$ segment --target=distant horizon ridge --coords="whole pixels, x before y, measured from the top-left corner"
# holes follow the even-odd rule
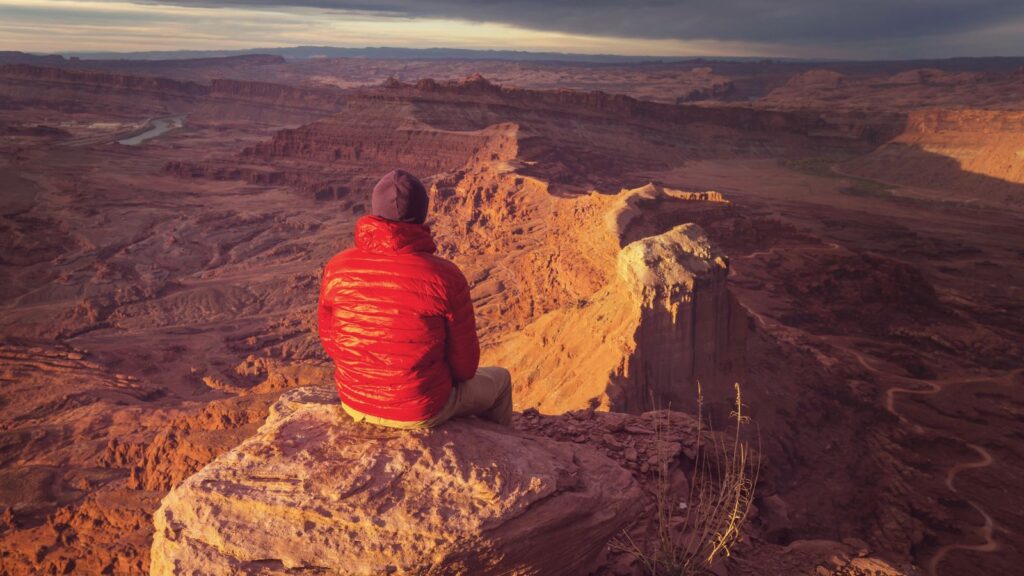
[[[820,63],[876,62],[936,62],[962,60],[1004,59],[1024,61],[1024,56],[957,56],[941,58],[873,59],[802,58],[771,56],[722,56],[690,55],[684,56],[599,54],[541,51],[453,48],[434,47],[418,48],[379,46],[353,47],[299,45],[289,46],[221,50],[190,49],[153,51],[123,51],[22,52],[36,56],[61,56],[67,58],[89,59],[156,60],[183,58],[204,58],[252,55],[273,55],[298,60],[337,57],[363,57],[381,59],[403,59],[417,56],[426,59],[470,59],[493,60],[559,61],[594,63],[625,63],[706,61]]]

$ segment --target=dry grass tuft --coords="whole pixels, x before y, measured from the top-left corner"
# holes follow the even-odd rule
[[[750,418],[745,415],[740,384],[735,384],[735,408],[730,415],[732,425],[728,433],[717,433],[704,425],[702,388],[698,382],[697,440],[694,470],[690,479],[688,500],[680,503],[670,492],[670,472],[668,460],[660,457],[656,488],[657,532],[652,542],[638,543],[626,532],[611,543],[611,547],[636,556],[650,576],[683,576],[708,574],[712,565],[717,559],[729,556],[733,547],[741,539],[741,531],[749,515],[760,468],[760,460],[748,442],[742,439],[744,427],[750,425]],[[659,448],[671,419],[666,412],[664,417],[655,421]]]

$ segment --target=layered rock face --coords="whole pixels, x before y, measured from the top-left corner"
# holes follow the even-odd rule
[[[297,87],[263,82],[216,79],[209,85],[188,81],[157,77],[139,76],[94,70],[73,70],[23,64],[0,65],[0,102],[6,107],[37,107],[70,112],[96,112],[118,117],[141,114],[189,113],[191,122],[221,123],[227,121],[244,121],[261,124],[301,124],[340,110],[344,106],[340,91],[328,88]]]
[[[888,116],[886,123],[897,122],[890,127],[900,129],[905,114],[937,108],[954,109],[966,108],[1019,110],[1019,96],[1024,78],[1019,74],[993,70],[986,72],[957,70],[919,69],[901,70],[892,75],[870,74],[837,66],[843,73],[833,70],[815,69],[790,77],[785,84],[774,88],[771,92],[756,101],[755,107],[777,110],[819,110],[829,116],[837,112],[862,111],[859,115],[867,121],[874,124]]]
[[[459,82],[421,81],[413,85],[390,81],[381,86],[348,92],[335,114],[306,125],[280,131],[270,140],[245,148],[241,155],[167,164],[167,171],[183,177],[211,177],[217,179],[244,179],[254,184],[285,184],[318,200],[341,200],[347,209],[361,205],[377,177],[399,165],[426,179],[447,180],[456,171],[472,172],[493,161],[515,161],[518,174],[558,186],[560,192],[580,193],[596,187],[621,186],[624,172],[664,170],[686,159],[713,157],[760,157],[863,147],[875,139],[861,118],[824,120],[817,114],[662,104],[599,92],[541,91],[506,88],[475,76]],[[277,102],[305,102],[299,95],[283,97],[280,92],[218,79],[204,109],[214,110],[219,87],[228,86],[245,96],[256,94]],[[315,91],[295,88],[305,94]]]
[[[591,243],[579,245],[576,260],[578,268],[589,258],[600,269],[602,257],[611,273],[603,276],[605,284],[582,296],[574,305],[561,305],[506,337],[486,359],[509,367],[515,377],[517,403],[553,413],[587,407],[630,412],[644,411],[655,405],[691,406],[697,397],[696,385],[699,380],[714,399],[729,399],[734,381],[744,381],[747,316],[727,288],[728,260],[710,242],[700,226],[687,222],[664,231],[654,215],[715,209],[725,204],[717,193],[686,193],[647,186],[620,194],[611,201],[596,198],[607,212],[594,220],[604,225],[583,231]]]
[[[480,131],[440,131],[425,125],[417,125],[401,118],[402,109],[374,110],[375,114],[369,114],[357,105],[346,110],[355,118],[334,116],[296,129],[279,131],[271,140],[244,151],[244,156],[263,162],[287,160],[359,164],[376,166],[401,165],[425,174],[433,174],[457,169],[483,149],[510,149],[512,158],[516,153],[515,125],[496,125]]]
[[[845,164],[843,168],[857,174],[888,182],[951,192],[950,200],[1020,207],[1024,201],[1024,112],[974,109],[954,110],[923,110],[910,113],[903,133],[875,151]]]
[[[862,135],[850,133],[845,121],[825,121],[819,114],[790,111],[784,113],[744,108],[716,108],[653,102],[624,95],[593,91],[588,92],[568,90],[540,91],[497,85],[477,74],[462,80],[442,82],[426,79],[411,85],[393,81],[385,83],[380,89],[367,91],[384,98],[409,99],[420,102],[440,100],[446,102],[499,103],[510,108],[563,113],[574,116],[613,118],[618,121],[641,124],[660,130],[667,124],[677,127],[705,124],[725,129],[743,130],[749,135],[760,131],[771,132],[776,137],[788,133],[803,136],[811,135],[857,139]],[[826,145],[825,139],[819,139],[818,145]]]
[[[629,472],[593,448],[520,433],[475,420],[455,421],[430,431],[404,432],[356,424],[341,410],[332,389],[299,388],[282,395],[259,432],[172,490],[154,516],[156,530],[151,555],[151,574],[308,574],[338,571],[349,574],[578,574],[592,568],[607,540],[637,518],[641,490]]]
[[[354,99],[345,104],[342,112],[309,124],[277,132],[271,139],[246,148],[237,156],[207,159],[201,162],[168,162],[164,171],[185,178],[242,179],[254,184],[286,185],[319,201],[336,200],[344,209],[353,208],[358,215],[364,209],[368,194],[380,176],[399,165],[425,179],[435,175],[448,173],[478,161],[508,160],[517,156],[519,126],[509,122],[498,122],[478,128],[463,126],[457,130],[437,129],[416,116],[408,104]]]
[[[618,258],[618,277],[640,303],[639,318],[634,336],[635,347],[623,371],[612,378],[620,388],[613,397],[619,405],[634,407],[646,405],[652,399],[675,406],[692,405],[697,397],[696,385],[699,381],[716,392],[715,397],[728,398],[729,385],[738,378],[745,354],[747,317],[725,285],[729,267],[726,258],[713,248],[703,230],[696,224],[689,223],[678,226],[663,234],[635,241],[624,248]]]

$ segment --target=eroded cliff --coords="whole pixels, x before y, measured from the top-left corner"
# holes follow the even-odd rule
[[[589,406],[609,410],[636,412],[658,405],[692,406],[696,400],[698,380],[720,400],[730,396],[732,383],[743,380],[747,317],[727,288],[728,259],[712,245],[699,225],[687,222],[663,231],[653,215],[719,209],[727,205],[717,193],[691,193],[661,189],[649,185],[608,198],[595,195],[592,200],[607,210],[579,232],[589,241],[574,245],[576,268],[589,259],[596,272],[592,277],[603,282],[573,302],[564,302],[504,338],[485,358],[489,361],[510,367],[516,377],[516,403],[554,413]],[[552,348],[560,353],[539,353]]]
[[[216,79],[209,84],[152,76],[140,76],[98,70],[54,68],[29,64],[0,64],[0,106],[14,109],[36,107],[69,113],[94,112],[117,118],[141,114],[189,114],[191,121],[215,124],[230,121],[244,121],[259,124],[300,124],[340,110],[344,104],[340,91],[331,88],[299,87],[266,82]]]
[[[911,112],[908,116],[905,129],[900,135],[871,153],[841,165],[843,170],[889,183],[944,191],[943,200],[958,204],[982,204],[1017,207],[1024,205],[1024,118],[1024,112],[1018,111],[978,109],[931,109]]]

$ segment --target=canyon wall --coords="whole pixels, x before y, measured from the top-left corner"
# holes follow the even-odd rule
[[[101,113],[120,118],[141,114],[189,114],[192,122],[217,123],[227,121],[243,121],[260,124],[303,124],[339,110],[343,104],[342,92],[328,88],[304,88],[263,82],[215,79],[209,84],[150,76],[140,76],[93,70],[52,68],[27,64],[0,64],[0,107],[17,109],[29,107],[47,108],[69,113],[84,112]]]
[[[277,132],[272,139],[242,151],[242,159],[262,163],[293,160],[314,163],[329,163],[347,166],[403,166],[418,174],[429,175],[454,170],[462,166],[482,150],[510,148],[510,155],[514,158],[516,147],[516,126],[512,124],[498,124],[478,130],[450,131],[439,130],[410,118],[406,109],[400,105],[368,107],[354,101],[338,115],[300,127]]]
[[[938,108],[950,110],[960,109],[1019,110],[1021,90],[1024,86],[1024,74],[1020,69],[1013,71],[942,70],[937,68],[921,68],[899,71],[890,75],[865,74],[851,70],[845,73],[840,73],[844,66],[837,64],[830,69],[814,69],[792,76],[783,85],[778,86],[754,102],[754,107],[782,111],[820,111],[825,114],[848,113],[853,117],[859,116],[869,123],[890,123],[904,119],[907,114]],[[898,130],[902,123],[891,126]]]
[[[561,111],[576,115],[607,117],[658,127],[668,124],[688,125],[705,124],[753,132],[771,132],[777,136],[784,134],[815,135],[823,141],[828,138],[849,141],[863,139],[883,141],[888,130],[885,125],[876,125],[863,118],[832,116],[827,118],[816,112],[790,110],[784,112],[742,107],[711,107],[671,104],[642,100],[621,94],[611,94],[599,91],[555,90],[534,90],[506,87],[491,83],[478,74],[463,80],[440,82],[429,79],[410,84],[393,81],[386,82],[381,88],[365,89],[364,93],[385,99],[394,98],[418,101],[464,101],[476,103],[490,102],[533,110]]]
[[[656,205],[663,211],[709,208],[688,195],[646,186],[603,201],[612,208],[585,231],[592,243],[602,234],[614,255],[603,285],[573,302],[554,307],[517,331],[506,334],[494,348],[488,350],[484,360],[509,367],[514,376],[516,405],[554,412],[586,407],[632,412],[667,405],[691,407],[697,400],[697,381],[701,382],[710,400],[726,402],[732,396],[732,383],[745,379],[744,364],[747,317],[727,288],[728,260],[713,247],[700,227],[689,222],[652,235],[644,235],[617,251],[614,246],[650,223],[637,206],[639,200]],[[587,244],[574,247],[582,253],[588,251]]]
[[[898,136],[872,153],[843,164],[844,170],[887,182],[953,192],[949,199],[967,202],[976,201],[989,204],[1024,206],[1024,111],[1011,111],[968,109],[949,110],[933,109],[909,113],[905,130]]]
[[[411,85],[392,81],[378,87],[347,91],[344,102],[334,113],[315,122],[277,132],[271,139],[247,147],[238,155],[169,162],[167,171],[180,176],[246,180],[255,184],[288,185],[319,200],[339,200],[358,215],[376,178],[399,165],[427,180],[449,181],[457,171],[470,173],[493,162],[513,162],[508,168],[522,177],[544,182],[554,195],[639,185],[650,180],[647,174],[668,170],[686,161],[715,157],[767,157],[801,155],[808,151],[869,150],[874,143],[892,136],[865,118],[737,108],[712,108],[655,103],[601,92],[541,91],[506,88],[476,76],[461,81],[443,82],[424,80]],[[218,87],[234,86],[235,98],[255,94],[269,102],[287,103],[305,100],[267,88],[252,82],[215,81],[202,109],[216,109]],[[302,95],[316,92],[303,88]]]

